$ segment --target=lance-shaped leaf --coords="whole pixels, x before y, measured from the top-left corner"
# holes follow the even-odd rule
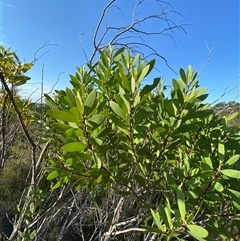
[[[166,227],[162,225],[159,213],[157,211],[155,214],[154,210],[150,209],[152,216],[154,220],[155,225],[156,224],[160,231],[165,232],[166,232]]]
[[[85,102],[84,108],[84,112],[86,116],[90,116],[93,112],[97,106],[97,94],[96,90],[93,90],[88,96]]]
[[[72,127],[66,124],[60,123],[53,123],[52,126],[58,131],[62,132],[63,133]]]
[[[112,109],[120,118],[125,119],[126,119],[126,113],[122,110],[118,104],[112,101],[110,101],[110,106]]]
[[[47,180],[52,180],[58,177],[58,175],[59,177],[62,172],[62,169],[56,168],[55,170],[50,173],[47,177]]]
[[[103,115],[99,114],[97,115],[96,115],[90,118],[88,121],[93,127],[92,130],[93,130],[100,126],[103,122],[105,118]]]
[[[227,169],[223,170],[220,172],[226,176],[233,178],[240,179],[240,171],[238,170],[230,169]]]
[[[80,151],[84,151],[84,150],[87,146],[87,144],[79,142],[73,142],[65,144],[62,148],[65,152],[71,152]]]
[[[160,78],[155,78],[153,84],[151,85],[145,85],[141,91],[140,94],[141,98],[144,98],[142,97],[149,93],[158,86],[159,82],[160,82]]]
[[[185,221],[186,209],[185,205],[184,196],[183,192],[180,186],[179,185],[176,191],[177,193],[177,202],[180,214],[183,221]]]
[[[79,121],[71,112],[67,111],[54,110],[50,110],[48,111],[49,115],[58,120],[70,122],[78,123]]]
[[[73,107],[76,106],[75,97],[75,96],[72,91],[73,90],[70,90],[67,86],[66,88],[66,93],[68,98],[70,102]]]
[[[238,153],[237,155],[235,155],[228,159],[228,160],[225,164],[225,165],[229,165],[229,166],[234,164],[239,160],[240,156]]]

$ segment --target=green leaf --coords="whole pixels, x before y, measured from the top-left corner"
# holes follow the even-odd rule
[[[196,111],[192,113],[186,115],[183,119],[183,121],[190,119],[200,118],[204,118],[204,117],[208,116],[213,113],[213,111],[208,109],[206,110],[202,110]]]
[[[185,205],[184,196],[183,192],[180,186],[179,185],[176,191],[177,193],[177,202],[180,214],[183,221],[185,221],[186,209]]]
[[[150,68],[150,65],[146,65],[144,69],[142,71],[137,81],[139,82],[137,83],[141,83],[142,80],[147,76],[150,71],[149,72]]]
[[[222,192],[224,189],[221,183],[217,182],[214,184],[214,187],[218,192]]]
[[[140,186],[145,188],[146,186],[146,181],[143,177],[139,175],[135,175],[134,178],[135,180],[136,178],[136,180],[139,184]]]
[[[163,232],[165,232],[165,230],[164,230],[160,220],[160,216],[158,212],[155,213],[151,208],[150,210],[155,223],[159,229],[160,230]]]
[[[168,218],[164,209],[160,204],[158,207],[158,209],[160,216],[167,228],[170,228],[170,224]]]
[[[122,48],[120,48],[114,53],[113,57],[115,62],[118,62],[121,57],[121,55],[124,51],[124,50],[123,46]]]
[[[172,83],[174,90],[178,91],[176,90],[180,89],[181,90],[177,80],[176,79],[172,79]]]
[[[46,94],[44,94],[45,100],[44,100],[47,105],[52,108],[57,108],[57,106],[53,99],[48,95]]]
[[[180,75],[185,84],[187,84],[187,78],[185,72],[181,67],[179,73],[180,71]]]
[[[172,216],[170,203],[168,199],[167,198],[167,203],[165,208],[164,208],[166,215],[169,226],[169,227],[171,230],[173,225],[172,224],[172,220],[170,219],[172,219],[171,215]]]
[[[66,93],[69,100],[73,107],[75,107],[76,106],[75,97],[72,91],[73,90],[70,90],[67,86],[66,89]]]
[[[125,119],[126,119],[126,115],[122,109],[120,108],[118,104],[112,101],[110,101],[110,106],[112,109],[120,118]]]
[[[165,99],[164,102],[164,106],[167,111],[171,116],[175,117],[176,113],[176,109],[174,105],[173,106],[173,102],[167,99]]]
[[[131,91],[131,87],[130,82],[127,77],[125,73],[125,71],[122,66],[120,62],[118,63],[118,67],[119,73],[117,70],[115,74],[117,79],[119,75],[120,76],[120,80],[122,81],[124,87],[129,91]]]
[[[101,160],[96,154],[96,153],[93,152],[93,158],[96,164],[97,164],[97,168],[100,169],[102,165],[102,161]]]
[[[226,120],[227,118],[227,121],[229,121],[233,119],[237,116],[238,116],[238,112],[235,112],[231,114],[232,115],[227,116]]]
[[[220,161],[223,161],[224,160],[225,152],[225,147],[223,143],[218,143],[218,154]]]
[[[229,169],[224,169],[226,170],[222,170],[221,173],[226,176],[233,178],[240,179],[240,171],[239,170]]]
[[[132,77],[131,80],[131,90],[134,95],[136,88],[136,81],[134,77]]]
[[[190,233],[194,235],[196,237],[200,238],[204,238],[208,237],[208,231],[202,227],[198,226],[199,225],[190,224],[188,225],[187,226],[188,230],[189,228]]]
[[[176,91],[179,103],[182,105],[183,105],[184,101],[184,97],[183,92],[179,89],[176,90]]]
[[[53,123],[52,126],[58,131],[59,131],[63,133],[67,131],[67,130],[71,128],[72,127],[66,124],[60,123]]]
[[[65,177],[58,181],[52,188],[54,190],[62,186],[66,183],[67,183],[68,179],[68,178],[66,175]]]
[[[90,118],[88,121],[93,127],[95,129],[100,126],[103,122],[105,118],[103,115],[99,114],[97,115],[96,115]]]
[[[240,156],[239,154],[232,156],[225,164],[225,165],[229,165],[230,166],[234,164],[239,160]]]
[[[60,177],[61,172],[62,174],[62,169],[56,169],[50,173],[47,177],[47,180],[51,180],[57,178],[59,175]]]
[[[96,183],[98,184],[102,182],[102,175],[101,175],[97,178]]]
[[[49,115],[58,120],[70,122],[79,123],[79,121],[71,112],[67,111],[53,110],[49,110],[48,113]]]
[[[159,234],[164,233],[162,231],[157,228],[149,226],[147,226],[143,225],[142,228],[146,229],[147,232],[152,233],[161,233]]]
[[[153,84],[151,85],[145,85],[141,91],[140,90],[140,95],[142,99],[143,97],[144,96],[149,93],[158,86],[159,82],[160,82],[160,78],[155,78]]]
[[[73,143],[68,143],[63,146],[62,149],[66,152],[71,152],[80,151],[84,151],[84,150],[87,146],[87,144],[79,142],[71,142]]]
[[[96,102],[97,94],[96,90],[92,90],[90,94],[88,96],[85,102],[84,108],[84,112],[86,115],[87,116],[88,116],[93,112],[96,107]]]

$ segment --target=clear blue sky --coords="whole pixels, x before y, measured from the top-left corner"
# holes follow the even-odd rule
[[[1,5],[0,40],[5,48],[10,46],[17,53],[21,60],[32,61],[35,51],[47,41],[55,45],[46,47],[40,51],[39,55],[49,50],[49,52],[40,59],[29,73],[33,80],[21,91],[27,95],[31,93],[34,89],[38,88],[41,81],[43,63],[45,65],[44,76],[44,90],[49,91],[58,78],[58,74],[64,71],[60,78],[57,88],[65,88],[69,83],[69,74],[74,74],[77,65],[85,64],[86,60],[82,51],[80,41],[81,32],[87,31],[82,38],[82,43],[89,56],[92,52],[92,43],[93,33],[103,8],[110,1],[104,0],[73,0],[69,1],[63,0],[0,0]],[[175,40],[176,44],[167,36],[155,36],[147,39],[151,45],[156,48],[160,54],[167,58],[172,68],[177,71],[181,67],[186,69],[190,63],[196,71],[200,72],[208,59],[209,53],[206,42],[210,49],[214,46],[210,60],[206,68],[200,77],[200,85],[208,88],[210,95],[209,102],[218,98],[231,83],[233,87],[240,84],[239,75],[239,0],[221,0],[217,1],[205,0],[169,0],[175,10],[182,14],[186,19],[179,15],[173,14],[168,16],[178,24],[183,24],[186,32],[177,30],[173,31],[172,35]],[[112,9],[109,15],[109,21],[117,25],[124,23],[128,25],[132,9],[137,0],[122,0],[115,3],[123,10]],[[168,83],[177,76],[159,59],[156,65],[161,72],[150,76],[147,81],[152,81],[152,77],[166,76]],[[145,6],[139,9],[139,17],[149,13],[153,14],[160,13],[153,0],[147,0]],[[165,26],[151,22],[144,26],[148,29],[160,29]],[[236,92],[236,88],[221,100],[226,101],[233,99]],[[39,94],[37,90],[34,98]]]

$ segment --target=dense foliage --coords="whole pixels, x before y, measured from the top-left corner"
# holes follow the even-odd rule
[[[142,81],[151,71],[154,66],[154,61],[147,62],[141,61],[139,54],[133,58],[130,53],[120,49],[115,53],[111,48],[103,51],[97,66],[88,65],[88,69],[79,68],[75,76],[71,76],[72,89],[58,92],[54,100],[47,96],[47,101],[52,108],[48,113],[56,122],[52,123],[52,127],[57,131],[62,151],[58,158],[50,160],[52,164],[48,180],[56,180],[53,189],[58,188],[68,182],[73,182],[77,190],[87,186],[89,192],[97,188],[107,189],[120,194],[122,200],[121,209],[128,196],[132,197],[132,203],[138,211],[137,215],[144,214],[139,225],[148,232],[155,233],[159,240],[170,240],[178,237],[181,241],[190,236],[200,240],[211,240],[221,237],[234,238],[235,229],[239,226],[239,197],[239,186],[240,168],[239,164],[240,144],[239,128],[229,127],[227,123],[237,115],[234,113],[227,117],[218,118],[204,101],[207,97],[205,88],[199,90],[197,76],[190,65],[186,71],[180,68],[180,79],[172,81],[172,88],[170,97],[164,96],[164,86],[159,77],[154,80],[152,85],[141,86]],[[116,224],[129,220],[119,217],[111,227],[111,216],[107,221],[111,228],[104,232],[102,240],[106,240],[121,233]],[[135,226],[130,222],[133,232]]]
[[[206,88],[199,88],[198,76],[190,65],[186,71],[180,68],[179,79],[172,79],[171,95],[166,95],[164,82],[156,77],[151,85],[143,85],[143,81],[154,67],[155,60],[147,62],[142,60],[140,55],[134,56],[123,48],[115,51],[110,47],[100,51],[100,58],[96,65],[89,64],[85,67],[78,67],[75,75],[70,75],[71,88],[54,92],[53,96],[45,95],[46,105],[40,106],[23,99],[12,90],[15,86],[24,84],[27,79],[24,74],[32,64],[22,64],[14,54],[1,48],[1,80],[3,84],[1,96],[1,156],[3,154],[0,183],[0,206],[3,240],[177,240],[237,240],[240,224],[240,128],[235,121],[238,117],[231,107],[220,109],[220,103],[212,108],[204,102],[207,97]],[[5,206],[9,199],[15,207],[13,212]],[[239,111],[239,104],[234,102],[230,106]],[[15,131],[9,132],[11,125]],[[6,113],[11,113],[10,119]],[[18,68],[20,72],[13,72]]]

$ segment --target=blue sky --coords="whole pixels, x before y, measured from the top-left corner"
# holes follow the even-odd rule
[[[21,90],[26,96],[35,90],[34,99],[39,96],[40,84],[42,77],[42,67],[44,63],[44,89],[47,93],[57,80],[59,73],[63,72],[56,87],[60,89],[69,85],[69,74],[75,74],[76,65],[81,65],[87,62],[81,47],[81,33],[86,32],[82,37],[82,43],[89,57],[93,49],[93,34],[103,8],[110,1],[104,0],[73,0],[69,1],[63,0],[36,0],[32,1],[26,0],[0,0],[1,5],[0,40],[5,48],[10,46],[17,53],[21,60],[32,61],[35,52],[45,43],[56,44],[47,46],[39,52],[38,57],[46,51],[50,51],[39,59],[28,75],[33,79]],[[213,101],[222,95],[225,88],[231,85],[230,89],[240,84],[239,74],[239,0],[223,0],[219,1],[199,0],[188,1],[184,0],[169,0],[175,10],[183,15],[171,14],[169,18],[179,24],[183,24],[186,32],[176,29],[171,33],[176,43],[169,37],[163,35],[159,36],[146,37],[145,40],[163,56],[167,59],[171,67],[176,71],[181,67],[185,69],[190,63],[196,71],[201,72],[209,58],[209,49],[213,49],[209,62],[200,77],[200,85],[207,88],[210,93],[209,102]],[[120,0],[115,3],[123,10],[119,12],[118,8],[112,8],[108,16],[108,22],[118,26],[130,23],[132,10],[137,0]],[[169,69],[162,60],[158,59],[156,65],[160,72],[155,72],[146,79],[149,83],[153,78],[159,76],[168,78],[166,83],[170,83],[172,78],[179,78],[176,74]],[[138,17],[146,15],[159,13],[160,8],[157,7],[153,0],[147,0],[145,5],[139,8]],[[159,30],[165,27],[164,23],[159,23],[151,21],[142,27],[149,30]],[[221,101],[228,101],[233,99],[238,89],[236,89],[225,96]],[[169,5],[166,11],[171,10]],[[112,37],[111,33],[107,38]],[[239,97],[236,101],[240,101]]]

